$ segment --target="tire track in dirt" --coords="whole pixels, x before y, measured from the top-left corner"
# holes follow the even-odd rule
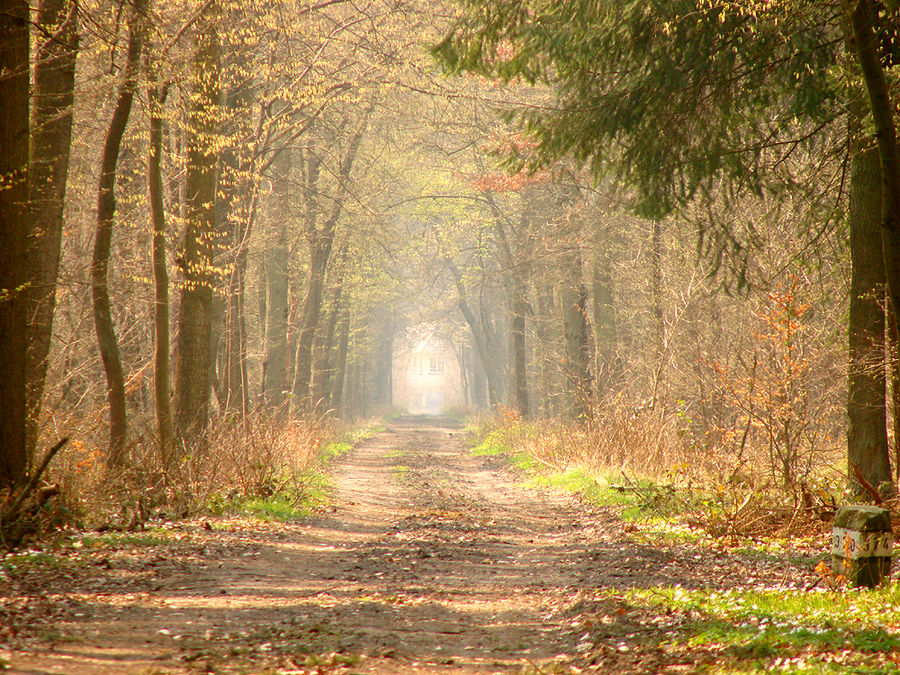
[[[477,673],[517,672],[560,655],[582,655],[602,672],[648,672],[648,663],[684,670],[689,663],[665,653],[661,644],[679,622],[644,614],[591,592],[605,588],[651,587],[662,584],[733,586],[761,573],[729,554],[700,554],[686,546],[661,550],[632,541],[614,512],[589,507],[568,496],[520,487],[502,458],[470,456],[453,426],[409,418],[395,423],[336,462],[333,508],[305,523],[244,528],[217,522],[212,532],[193,526],[191,555],[166,568],[148,589],[125,587],[90,599],[86,596],[55,626],[56,638],[34,635],[7,654],[15,672],[35,673],[347,672],[392,674],[454,672]],[[769,583],[792,570],[768,567]]]

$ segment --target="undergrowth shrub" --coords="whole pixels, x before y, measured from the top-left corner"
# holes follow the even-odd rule
[[[819,531],[834,509],[841,493],[840,448],[836,445],[819,447],[817,466],[795,476],[797,489],[771,478],[782,462],[783,457],[771,453],[767,445],[746,445],[739,454],[727,443],[716,444],[696,435],[692,424],[680,411],[630,404],[620,397],[594,407],[594,417],[577,421],[557,419],[526,421],[507,410],[471,421],[469,431],[479,443],[475,451],[483,455],[507,452],[515,456],[527,455],[532,461],[515,463],[542,477],[542,484],[564,486],[594,501],[608,503],[606,496],[612,490],[628,496],[628,504],[636,504],[646,516],[676,516],[716,537],[741,537]]]
[[[288,504],[301,502],[310,491],[321,489],[316,474],[323,464],[325,444],[336,435],[334,421],[323,416],[288,421],[260,410],[241,420],[222,417],[211,422],[202,443],[189,450],[180,448],[174,461],[167,461],[149,422],[142,427],[139,421],[133,424],[135,439],[129,449],[126,467],[116,476],[106,470],[99,419],[94,426],[82,426],[48,471],[48,478],[61,486],[60,500],[77,524],[87,526],[134,527],[152,517],[184,517],[208,511],[222,511],[230,505],[256,499],[276,499]]]

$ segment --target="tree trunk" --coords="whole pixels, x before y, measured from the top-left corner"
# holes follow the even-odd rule
[[[153,264],[155,299],[154,318],[155,334],[154,382],[155,404],[159,441],[164,463],[168,467],[173,459],[174,441],[172,410],[170,394],[170,327],[169,278],[167,266],[166,223],[164,207],[161,165],[162,155],[162,108],[167,96],[167,89],[153,86],[148,91],[150,106],[150,140],[148,170],[149,191],[153,234]]]
[[[24,290],[27,284],[26,251],[31,231],[28,206],[29,117],[29,11],[27,3],[19,0],[0,0],[0,70],[4,75],[0,79],[0,169],[0,247],[5,260],[0,267],[0,361],[5,369],[0,384],[0,490],[21,484],[28,469],[26,384],[27,345],[26,336],[28,299]]]
[[[653,400],[656,404],[664,397],[665,387],[664,383],[665,378],[666,338],[662,291],[662,270],[663,248],[661,222],[657,219],[653,221],[652,228],[650,252],[651,280],[651,295],[654,344],[653,348],[655,356],[653,387]]]
[[[111,305],[108,290],[108,272],[116,207],[115,188],[121,142],[127,125],[136,88],[145,28],[144,24],[149,0],[136,0],[129,18],[129,36],[125,68],[112,117],[107,131],[102,159],[98,192],[98,212],[91,270],[94,324],[106,376],[110,423],[108,467],[118,468],[123,464],[127,438],[127,412],[123,368],[111,312]]]
[[[361,125],[349,144],[337,175],[339,193],[334,200],[330,215],[320,228],[317,223],[319,211],[318,198],[318,178],[321,166],[317,157],[311,152],[308,164],[308,175],[309,195],[308,222],[310,246],[310,278],[298,342],[293,387],[295,410],[309,409],[312,403],[311,393],[312,349],[320,317],[325,276],[333,244],[337,224],[341,214],[350,176],[372,109],[371,105],[364,115]]]
[[[900,310],[900,149],[897,141],[892,100],[877,45],[876,24],[877,11],[872,0],[859,0],[848,3],[854,47],[868,94],[868,110],[874,118],[881,177],[880,209],[871,196],[868,207],[877,209],[881,216],[881,239],[883,274],[890,300],[890,309],[896,319]],[[875,486],[890,486],[889,491],[894,494],[897,490],[892,481],[886,439],[882,448],[881,435],[884,429],[884,374],[881,366],[881,412],[868,410],[869,417],[848,435],[848,463],[852,464],[849,477],[851,488],[859,489],[852,467],[855,463],[868,481]],[[854,379],[854,350],[851,346],[851,388],[848,412],[857,417],[865,416],[866,410],[853,411],[858,405],[873,405],[874,401],[856,391]],[[851,207],[851,243],[852,275],[870,275],[869,269],[856,269],[863,266],[870,267],[871,261],[856,260],[852,243],[855,218]],[[869,181],[876,180],[870,168],[869,174],[859,178],[859,190],[867,188],[873,196],[876,191]],[[878,383],[862,381],[858,386],[873,390],[868,396],[874,397]],[[854,158],[855,162],[862,162],[865,152]],[[851,315],[851,342],[855,331]],[[883,340],[883,336],[874,340],[873,345]],[[866,344],[860,344],[858,350],[866,349]],[[851,302],[856,299],[857,293],[852,293]],[[859,326],[860,333],[865,334],[865,328]],[[861,336],[860,342],[868,342]]]
[[[277,409],[284,405],[287,382],[288,348],[287,334],[288,326],[289,253],[287,237],[288,217],[288,176],[290,169],[287,153],[281,153],[285,160],[277,164],[273,187],[274,231],[270,235],[268,252],[265,265],[267,294],[266,307],[266,349],[263,370],[263,390],[266,403],[270,408]]]
[[[338,348],[330,398],[332,407],[339,411],[347,411],[344,402],[345,377],[347,370],[347,363],[349,347],[350,327],[349,316],[345,313],[340,322],[339,333]]]
[[[316,364],[313,370],[311,387],[313,400],[325,410],[331,408],[331,383],[334,367],[332,356],[334,349],[334,342],[338,319],[342,311],[341,301],[343,290],[343,279],[346,260],[346,245],[344,245],[339,256],[339,262],[336,267],[335,274],[336,278],[332,284],[333,288],[329,305],[328,317],[324,329],[317,338],[314,352],[316,359]]]
[[[78,40],[76,4],[70,0],[42,0],[38,12],[37,23],[47,35],[37,49],[32,107],[32,143],[29,173],[30,208],[33,233],[26,258],[32,283],[29,289],[28,376],[28,446],[30,454],[34,450],[47,370],[56,294],[72,128],[75,67]]]
[[[489,327],[483,322],[478,321],[469,303],[461,273],[451,259],[445,257],[445,263],[452,276],[458,292],[458,307],[470,329],[478,357],[487,380],[488,400],[490,407],[496,406],[502,399],[502,374],[499,360],[493,347],[494,339]]]
[[[598,397],[603,397],[615,386],[620,376],[621,365],[618,359],[617,348],[617,329],[613,302],[612,279],[605,256],[596,250],[592,279],[592,306],[595,347],[595,364]]]
[[[869,108],[875,123],[876,138],[881,164],[883,189],[882,202],[882,230],[885,273],[892,310],[896,316],[900,311],[900,147],[898,143],[894,118],[893,94],[889,89],[878,47],[879,36],[876,31],[877,6],[872,0],[848,0],[848,4],[856,54],[868,92]]]
[[[587,317],[587,293],[582,278],[581,253],[576,249],[571,257],[570,276],[562,293],[566,362],[566,370],[570,400],[570,414],[577,418],[582,417],[589,412],[592,387],[592,379],[590,369],[590,344]]]
[[[856,466],[874,487],[891,480],[886,427],[885,363],[884,359],[885,313],[880,301],[884,294],[884,267],[881,246],[880,222],[881,190],[880,161],[876,147],[870,147],[855,152],[852,161],[849,222],[850,228],[851,277],[849,319],[848,442],[848,459],[851,488],[857,497],[865,497],[865,491],[855,478],[852,466]]]
[[[307,410],[311,409],[310,390],[312,363],[312,349],[321,310],[322,292],[329,251],[321,247],[312,247],[310,254],[310,275],[300,332],[299,330],[293,389],[295,410]]]
[[[517,274],[511,284],[512,290],[512,296],[510,300],[510,331],[511,363],[512,406],[524,417],[528,417],[530,413],[527,383],[526,317],[528,310],[528,304],[525,283]]]
[[[217,177],[217,156],[214,143],[217,131],[215,109],[220,99],[220,47],[215,24],[217,13],[212,5],[198,34],[194,58],[194,89],[191,103],[186,180],[186,225],[183,255],[184,280],[179,323],[179,345],[176,369],[175,419],[176,430],[183,441],[195,442],[208,423],[211,375],[213,279],[212,273]]]

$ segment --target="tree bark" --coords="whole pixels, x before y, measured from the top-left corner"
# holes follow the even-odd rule
[[[339,261],[334,270],[335,279],[329,283],[332,287],[329,308],[324,330],[317,336],[314,352],[316,363],[313,370],[311,388],[313,400],[327,411],[331,406],[331,382],[334,370],[334,365],[332,357],[334,350],[334,341],[337,328],[338,319],[342,312],[343,279],[347,256],[347,249],[346,244],[340,249]]]
[[[511,285],[512,296],[510,300],[510,330],[511,364],[512,406],[524,417],[528,417],[530,413],[527,379],[526,318],[528,311],[527,289],[524,282],[519,275],[515,275]]]
[[[600,251],[595,251],[595,259],[592,272],[592,307],[595,347],[595,364],[597,396],[602,397],[614,387],[620,376],[621,365],[618,359],[617,348],[617,328],[614,308],[612,279],[605,256]]]
[[[248,134],[242,121],[247,115],[251,102],[250,80],[244,74],[247,70],[247,51],[239,48],[235,54],[231,68],[240,79],[228,92],[226,103],[229,120],[222,134],[229,134],[230,145],[222,152],[221,171],[218,180],[217,218],[221,220],[219,230],[224,232],[229,244],[231,271],[228,281],[225,321],[225,345],[222,377],[225,394],[225,407],[228,412],[246,415],[249,407],[249,394],[246,379],[246,336],[244,306],[249,239],[253,223],[257,193],[249,177],[254,173],[251,160],[242,146]]]
[[[849,0],[850,16],[856,54],[868,92],[869,108],[875,123],[876,138],[881,164],[883,189],[882,202],[882,232],[885,272],[892,311],[897,315],[900,310],[900,149],[897,138],[892,98],[877,45],[879,38],[876,27],[877,11],[873,0]]]
[[[78,41],[76,4],[70,0],[42,0],[38,12],[37,23],[47,35],[37,48],[32,103],[32,141],[29,181],[31,218],[33,231],[26,256],[31,284],[29,288],[28,375],[28,446],[30,454],[34,451],[47,370],[55,306],[72,127],[75,67]]]
[[[155,295],[154,320],[155,332],[154,381],[155,406],[159,441],[164,463],[168,467],[173,459],[174,441],[173,420],[170,393],[170,324],[169,279],[166,256],[167,252],[166,221],[164,207],[161,165],[162,155],[162,108],[167,96],[167,89],[151,86],[147,94],[150,105],[150,142],[148,164],[148,177],[153,237],[152,251]]]
[[[220,96],[220,48],[216,25],[217,8],[211,5],[199,30],[194,58],[194,87],[190,113],[190,129],[186,178],[186,224],[183,255],[184,278],[179,323],[179,344],[176,368],[175,421],[176,430],[182,440],[191,443],[196,442],[207,426],[209,415],[209,396],[212,368],[211,358],[213,295],[213,237],[215,229],[215,210],[217,179],[217,155],[213,141],[218,130],[215,112]]]
[[[0,247],[5,261],[0,267],[0,361],[5,369],[0,384],[0,490],[21,485],[28,469],[29,458],[26,440],[27,410],[26,399],[27,371],[27,348],[26,333],[28,304],[25,290],[27,282],[26,252],[31,231],[28,206],[29,114],[29,10],[26,2],[19,0],[0,0],[0,81],[0,190]]]
[[[478,321],[469,303],[461,274],[453,261],[445,257],[445,263],[453,278],[458,294],[458,307],[470,329],[478,357],[487,379],[488,401],[491,407],[495,406],[501,401],[503,389],[501,384],[502,376],[499,361],[493,348],[494,339],[487,326]]]
[[[112,117],[107,131],[101,163],[98,197],[98,212],[91,271],[94,322],[99,348],[105,371],[109,409],[109,453],[106,463],[112,468],[119,468],[123,464],[127,438],[127,412],[123,368],[112,316],[108,287],[109,264],[116,207],[115,188],[121,143],[128,121],[137,84],[141,53],[143,46],[148,0],[135,0],[129,19],[129,35],[125,67]]]
[[[865,239],[867,250],[863,252],[853,245],[854,227],[858,237],[871,237],[868,232],[874,225],[859,214],[859,224],[851,202],[851,288],[855,278],[861,288],[878,282],[872,279],[884,279],[890,301],[890,310],[896,319],[900,310],[900,151],[897,140],[892,101],[877,43],[876,9],[872,0],[850,0],[848,4],[854,49],[868,92],[868,110],[874,119],[881,178],[881,191],[875,189],[874,161],[865,151],[854,154],[854,167],[859,173],[858,182],[851,186],[851,200],[854,186],[868,195],[867,207],[880,214],[881,226],[882,276],[876,277],[871,268],[875,264],[868,256],[876,244],[869,238]],[[896,494],[896,487],[892,481],[886,438],[882,442],[881,435],[886,434],[883,351],[884,321],[881,317],[881,335],[867,334],[878,329],[874,317],[864,321],[874,310],[864,315],[858,291],[851,294],[851,313],[856,302],[857,313],[851,315],[850,338],[850,385],[848,412],[851,416],[851,424],[848,434],[848,474],[851,489],[859,493],[860,488],[853,468],[854,464],[870,484]],[[865,368],[866,349],[874,350],[880,342],[882,349],[878,373],[869,381],[857,371]],[[862,161],[873,163],[864,173]],[[880,204],[876,204],[874,195],[880,191]],[[863,108],[851,100],[852,107]],[[860,125],[860,121],[851,120],[851,124]]]
[[[350,323],[349,316],[345,313],[341,319],[338,331],[339,335],[337,354],[330,398],[332,407],[341,412],[346,412],[346,407],[344,403],[345,377],[347,370],[347,364],[349,348],[350,328]]]
[[[566,370],[570,400],[570,414],[578,419],[589,413],[592,388],[592,379],[590,369],[590,343],[587,319],[587,292],[583,284],[581,257],[580,251],[576,249],[570,259],[569,277],[562,294],[566,360]]]
[[[285,151],[276,166],[273,186],[272,205],[275,215],[266,258],[266,350],[263,369],[263,390],[266,403],[270,408],[278,409],[286,402],[288,343],[287,339],[289,308],[288,301],[289,278],[288,274],[289,256],[287,235],[288,219],[288,177],[290,170],[289,155]]]
[[[881,191],[880,161],[876,147],[856,151],[852,159],[849,214],[851,269],[849,320],[848,439],[848,459],[851,488],[857,497],[865,497],[865,491],[855,478],[851,465],[856,465],[872,486],[879,486],[892,480],[888,451],[886,424],[886,389],[884,353],[885,315],[881,300],[884,296],[884,268],[881,247],[880,221]]]
[[[295,410],[308,410],[312,405],[311,395],[312,348],[320,318],[325,275],[334,240],[336,227],[342,211],[349,178],[372,110],[371,106],[363,116],[362,123],[350,142],[337,175],[339,193],[335,199],[328,218],[318,227],[319,206],[316,202],[318,197],[318,178],[321,167],[318,158],[311,154],[308,163],[309,198],[308,223],[310,246],[310,277],[298,341],[293,390]]]

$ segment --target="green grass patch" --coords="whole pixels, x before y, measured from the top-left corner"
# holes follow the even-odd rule
[[[0,570],[7,574],[38,569],[65,569],[72,566],[71,562],[65,559],[47,552],[29,551],[24,551],[5,555],[0,562]]]
[[[86,549],[96,549],[100,550],[130,548],[148,548],[163,545],[173,540],[176,536],[172,532],[163,528],[151,528],[140,532],[108,532],[87,534],[80,537],[76,540]]]
[[[227,498],[220,496],[213,498],[208,506],[210,512],[219,515],[227,513],[255,517],[268,521],[289,522],[305,519],[330,502],[333,491],[333,484],[330,478],[322,472],[308,471],[290,481],[283,483],[279,489],[268,495],[233,495]]]
[[[710,671],[716,673],[753,673],[760,672],[813,673],[847,672],[860,673],[900,673],[897,662],[884,656],[900,654],[900,584],[890,584],[878,589],[810,592],[778,589],[691,590],[677,587],[630,590],[625,597],[630,604],[659,610],[676,611],[697,618],[688,624],[673,644],[686,649],[713,649],[722,653],[721,666]]]
[[[689,590],[678,587],[651,589],[635,589],[629,592],[628,600],[636,604],[664,607],[684,611],[695,611],[713,618],[739,622],[753,620],[775,625],[803,626],[811,628],[826,626],[858,630],[870,627],[889,627],[900,632],[900,584],[892,583],[873,590],[818,591],[804,592],[789,590],[729,590],[723,591]]]
[[[699,663],[707,664],[694,671],[716,675],[774,672],[807,675],[823,673],[862,673],[876,675],[900,672],[900,586],[895,583],[874,590],[816,591],[769,589],[687,589],[680,587],[632,589],[623,595],[620,591],[608,591],[609,597],[641,610],[641,614],[677,614],[685,619],[679,628],[662,637],[665,651],[696,656]]]
[[[333,458],[338,457],[352,450],[354,445],[350,442],[345,440],[330,443],[323,447],[321,454],[324,461],[327,461]]]
[[[511,453],[511,449],[503,445],[497,444],[489,440],[485,440],[471,449],[471,454],[479,456],[493,456]]]

